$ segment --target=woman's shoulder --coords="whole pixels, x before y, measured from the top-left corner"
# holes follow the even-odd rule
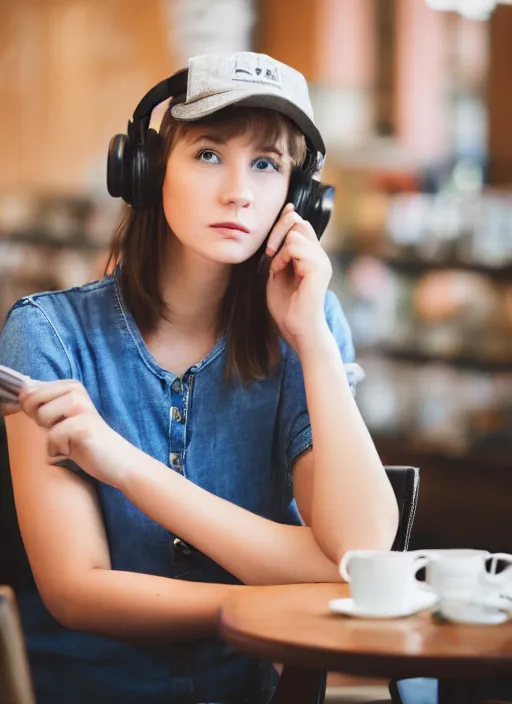
[[[60,290],[38,292],[22,297],[12,306],[7,315],[7,321],[14,311],[38,309],[44,314],[53,317],[68,314],[72,309],[78,313],[82,309],[86,310],[92,306],[101,308],[106,299],[115,297],[115,282],[113,276],[108,276],[102,279],[90,282],[83,285]],[[24,314],[29,316],[30,312]]]
[[[110,328],[117,310],[116,303],[116,285],[113,277],[109,276],[99,280],[87,283],[83,285],[62,290],[39,292],[25,296],[17,301],[10,309],[4,324],[4,330],[16,322],[18,327],[45,328],[58,335],[75,337],[90,329]]]
[[[25,296],[17,301],[9,311],[0,336],[0,362],[32,377],[47,380],[53,376],[57,378],[75,376],[74,352],[79,348],[83,348],[93,331],[112,329],[113,318],[116,308],[115,300],[116,296],[115,283],[112,277],[107,278],[64,290],[41,292]],[[48,365],[43,363],[50,358],[56,367],[53,375],[42,373]]]

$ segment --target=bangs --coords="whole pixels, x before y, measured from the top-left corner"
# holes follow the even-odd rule
[[[220,138],[227,139],[247,135],[255,144],[258,149],[276,148],[285,156],[289,156],[292,167],[299,166],[305,161],[307,151],[305,138],[302,132],[288,117],[270,109],[239,106],[229,106],[209,116],[192,122],[174,121],[175,128],[172,141],[173,145],[179,139],[201,126],[207,127],[219,134]]]

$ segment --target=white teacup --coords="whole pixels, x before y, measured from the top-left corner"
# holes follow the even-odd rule
[[[502,553],[490,553],[484,550],[460,549],[430,549],[421,551],[427,556],[426,575],[426,581],[440,596],[460,593],[463,595],[473,591],[478,584],[499,584],[511,578],[503,573],[496,575],[498,561],[512,563],[512,554]],[[486,563],[490,560],[489,570],[486,569]]]
[[[396,614],[408,609],[417,591],[424,586],[415,576],[419,569],[426,565],[425,551],[398,552],[379,550],[352,550],[345,553],[340,563],[339,569],[342,579],[350,584],[350,592],[356,608],[377,615]]]
[[[438,595],[439,611],[448,619],[466,623],[500,623],[507,618],[499,609],[510,607],[509,602],[504,606],[506,599],[499,594],[506,588],[512,587],[512,566],[496,575],[497,561],[512,562],[512,555],[500,553],[492,554],[484,550],[454,549],[452,550],[426,550],[426,587],[431,589]],[[486,562],[490,559],[490,570],[486,570]]]
[[[486,560],[490,557],[490,553],[484,550],[458,549],[434,550],[424,550],[426,557],[426,566],[425,581],[437,594],[441,602],[445,600],[454,601],[470,601],[477,590],[481,576],[485,571]]]

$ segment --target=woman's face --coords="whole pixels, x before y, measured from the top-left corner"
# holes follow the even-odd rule
[[[170,228],[182,245],[212,261],[224,264],[238,264],[248,259],[260,248],[285,202],[290,176],[290,158],[283,148],[274,144],[261,148],[251,134],[245,134],[225,139],[218,128],[198,126],[189,130],[175,145],[168,160],[163,187],[163,207]]]

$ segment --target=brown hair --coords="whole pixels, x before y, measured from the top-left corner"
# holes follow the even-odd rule
[[[170,231],[164,212],[160,189],[154,204],[144,208],[126,208],[112,238],[106,272],[118,266],[122,295],[143,335],[153,331],[161,318],[169,319],[170,311],[161,295],[161,266],[166,260]],[[266,302],[266,277],[258,268],[266,243],[247,261],[233,266],[229,285],[220,310],[219,331],[227,334],[228,343],[226,373],[227,381],[236,376],[244,385],[269,375],[277,353],[277,335]],[[300,166],[306,158],[306,147],[304,135],[294,123],[282,114],[267,109],[231,106],[200,120],[189,123],[175,121],[169,108],[164,115],[160,129],[164,145],[162,157],[165,165],[176,141],[186,135],[190,128],[200,124],[218,127],[226,139],[249,132],[255,135],[260,145],[279,144],[288,151],[292,166]]]

